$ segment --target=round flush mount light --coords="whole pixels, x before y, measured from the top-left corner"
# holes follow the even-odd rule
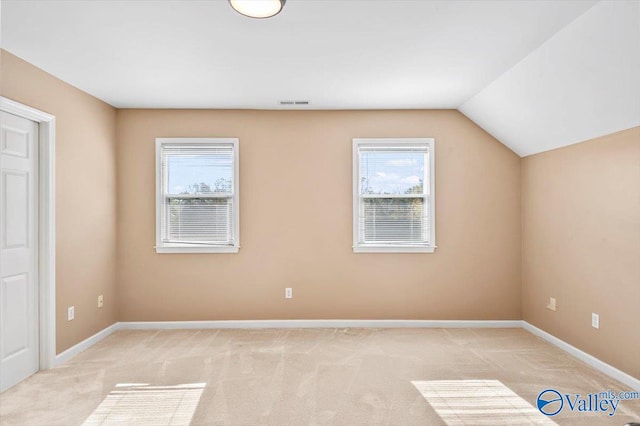
[[[283,8],[286,0],[229,0],[230,5],[234,10],[243,15],[254,18],[268,18],[277,15]]]

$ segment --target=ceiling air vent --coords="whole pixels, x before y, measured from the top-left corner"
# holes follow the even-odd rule
[[[282,100],[284,101],[279,101],[279,105],[287,106],[288,105],[309,105],[309,101],[297,100]]]

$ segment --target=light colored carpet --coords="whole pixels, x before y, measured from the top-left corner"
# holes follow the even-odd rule
[[[0,395],[0,424],[5,425],[252,425],[333,425],[338,426],[475,424],[567,424],[620,425],[640,418],[640,400],[621,401],[615,414],[570,412],[566,407],[556,417],[545,417],[535,408],[537,395],[547,387],[570,394],[629,389],[522,329],[270,329],[266,330],[210,330],[118,331],[64,365],[35,375]]]

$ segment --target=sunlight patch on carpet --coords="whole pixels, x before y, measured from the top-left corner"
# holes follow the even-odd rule
[[[114,425],[125,425],[130,424],[156,426],[186,426],[190,424],[205,386],[205,383],[196,383],[167,386],[153,386],[146,384],[118,384],[92,413],[83,424],[83,426]]]
[[[537,409],[498,380],[436,380],[432,381],[412,381],[412,383],[447,425],[515,425],[555,425],[557,424],[541,413]]]

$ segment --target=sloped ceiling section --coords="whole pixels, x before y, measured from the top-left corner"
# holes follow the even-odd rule
[[[460,111],[522,157],[572,144],[640,125],[640,1],[602,1],[591,8],[462,105]]]

